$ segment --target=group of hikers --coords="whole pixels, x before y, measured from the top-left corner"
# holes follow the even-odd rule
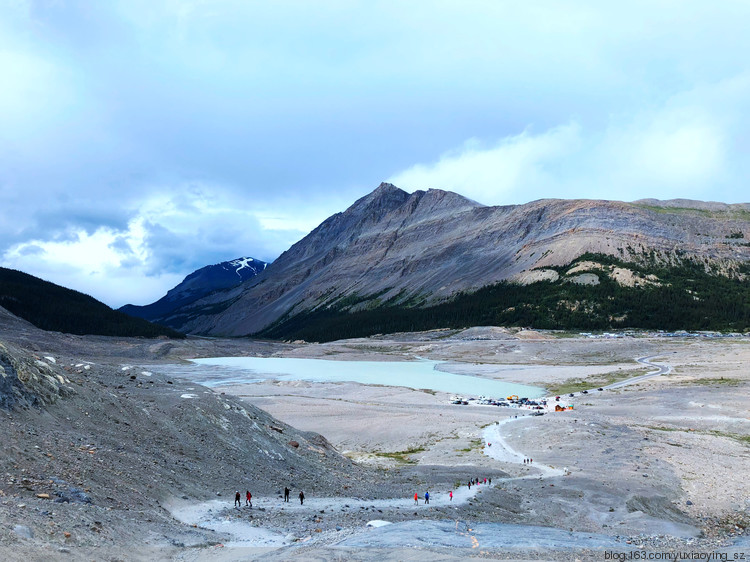
[[[492,481],[491,476],[490,478],[484,477],[486,478],[472,478],[468,480],[468,489],[470,490],[472,485],[488,484],[491,485]],[[430,503],[430,494],[427,490],[424,495],[424,503],[425,505]],[[414,504],[417,505],[419,504],[419,495],[415,491],[414,496]],[[449,497],[449,501],[453,501],[453,492],[451,489],[448,493]]]
[[[489,484],[491,485],[493,479],[485,477],[486,478],[472,478],[468,480],[468,488],[471,489],[472,485]],[[245,494],[245,506],[252,508],[252,494],[248,489]],[[235,493],[234,507],[242,507],[241,498],[241,494],[238,489]],[[289,502],[290,494],[290,489],[285,486],[283,500],[285,502]],[[424,504],[430,504],[430,494],[427,490],[424,495]],[[298,496],[301,505],[304,505],[305,496],[303,491],[300,491]],[[415,505],[419,505],[419,495],[415,491],[414,496]],[[451,502],[453,499],[453,491],[452,490],[448,493]],[[524,459],[524,463],[531,462],[531,459]]]
[[[238,489],[235,493],[234,507],[242,507],[241,500],[241,495]],[[252,508],[252,495],[249,489],[246,493],[245,506]],[[286,486],[284,489],[284,502],[289,502],[290,494],[290,489]],[[303,491],[300,491],[298,496],[301,504],[302,506],[304,503],[305,496]]]
[[[470,490],[472,485],[479,485],[483,483],[486,484],[490,484],[491,486],[492,480],[491,478],[485,478],[487,477],[483,478],[473,478],[468,481],[468,487]]]
[[[430,497],[429,491],[426,491],[424,495],[424,503],[429,505],[429,501]],[[419,498],[418,493],[415,492],[414,497],[415,505],[418,505],[418,502]],[[450,493],[451,501],[452,499],[452,490]]]

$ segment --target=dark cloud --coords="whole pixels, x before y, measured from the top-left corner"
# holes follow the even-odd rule
[[[21,254],[26,257],[30,257],[42,255],[44,254],[44,249],[39,246],[35,245],[27,245],[21,250]]]
[[[118,236],[113,242],[109,244],[109,248],[119,253],[119,254],[130,255],[135,254],[131,244],[126,237],[122,236]],[[132,264],[137,262],[128,262],[122,261],[125,263]]]
[[[77,263],[89,282],[92,271],[125,277],[116,297],[147,274],[150,292],[161,274],[165,282],[207,264],[247,254],[270,261],[317,223],[389,178],[398,178],[406,190],[428,186],[458,189],[486,203],[522,202],[523,197],[589,197],[604,184],[621,198],[673,196],[680,191],[696,198],[746,199],[750,73],[744,52],[750,51],[750,38],[744,28],[750,6],[740,3],[681,2],[679,6],[638,0],[625,4],[580,1],[519,3],[468,0],[461,3],[405,2],[283,2],[126,0],[107,2],[40,0],[0,6],[0,124],[0,254],[3,263],[35,267],[19,258],[53,243],[102,244],[101,267]],[[575,125],[575,134],[562,138],[558,132]],[[679,154],[696,154],[684,167]]]

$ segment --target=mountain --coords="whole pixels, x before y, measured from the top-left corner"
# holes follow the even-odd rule
[[[172,289],[163,297],[154,303],[143,306],[129,304],[125,305],[118,310],[128,315],[167,325],[171,325],[168,319],[171,312],[186,306],[215,291],[234,287],[250,279],[265,270],[269,263],[249,257],[243,257],[237,259],[207,266],[197,270],[187,276],[182,282]]]
[[[184,335],[164,326],[153,324],[143,319],[135,318],[114,310],[90,296],[43,280],[22,272],[0,267],[0,307],[44,330],[84,335],[133,336],[149,337],[166,336],[181,339]]]
[[[594,200],[541,200],[522,205],[488,207],[442,189],[407,193],[386,182],[341,213],[333,215],[277,259],[261,275],[231,289],[215,293],[172,312],[170,325],[192,333],[233,336],[258,335],[279,338],[301,337],[320,340],[387,331],[470,325],[479,321],[492,324],[513,323],[543,327],[719,327],[738,330],[749,326],[748,264],[750,260],[750,204],[644,200],[631,203]]]

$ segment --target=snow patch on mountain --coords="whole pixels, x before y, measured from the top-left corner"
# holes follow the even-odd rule
[[[268,264],[250,257],[243,257],[224,263],[235,268],[235,273],[242,278],[244,278],[239,270],[248,269],[254,273],[251,275],[256,275],[265,269]]]

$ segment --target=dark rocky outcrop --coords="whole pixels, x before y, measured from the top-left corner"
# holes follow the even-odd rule
[[[12,346],[0,343],[0,408],[4,409],[19,408],[26,408],[32,406],[41,406],[53,403],[59,398],[73,392],[69,380],[48,363],[40,359],[35,359],[20,352]]]

